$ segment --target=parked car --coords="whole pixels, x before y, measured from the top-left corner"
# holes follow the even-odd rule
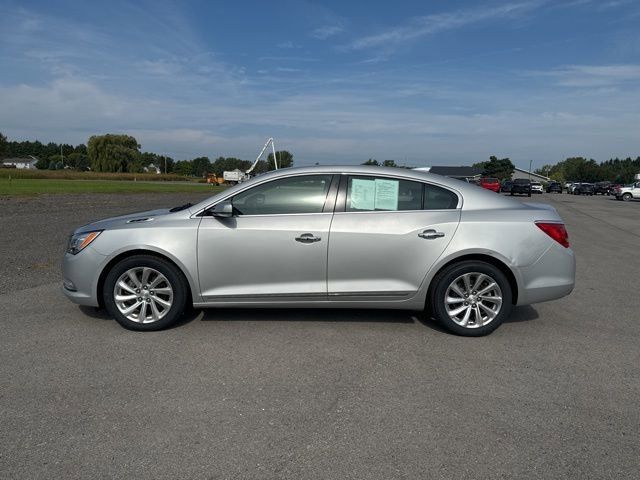
[[[509,193],[511,190],[513,182],[510,180],[504,180],[501,185],[501,192]]]
[[[526,179],[514,179],[510,193],[510,195],[519,194],[527,194],[530,198],[532,191],[531,184],[530,180]]]
[[[607,193],[607,195],[610,195],[615,196],[616,193],[618,189],[622,188],[625,185],[614,183],[609,186]]]
[[[531,184],[531,192],[533,193],[542,194],[543,192],[543,187],[541,183],[536,181],[532,181]]]
[[[562,190],[562,185],[558,182],[550,182],[547,184],[546,191],[548,193],[562,193],[563,189]]]
[[[483,188],[499,193],[500,189],[500,183],[498,179],[496,178],[488,177],[484,177],[480,179],[480,186]]]
[[[611,182],[607,181],[601,181],[603,182],[598,182],[594,184],[594,194],[610,195],[609,194],[609,189],[611,185]]]
[[[633,199],[640,199],[640,182],[636,182],[636,183],[621,187],[617,189],[615,195],[617,200],[629,201]]]
[[[581,184],[576,184],[574,188],[572,193],[575,195],[587,195],[591,196],[594,195],[594,185],[590,183],[579,183]]]
[[[556,299],[571,293],[575,281],[575,261],[563,221],[552,206],[525,204],[446,177],[413,170],[364,166],[334,167],[286,168],[256,177],[193,205],[136,213],[95,222],[79,228],[70,237],[63,261],[63,292],[74,302],[91,307],[103,306],[125,328],[147,331],[166,328],[178,321],[185,307],[264,307],[425,309],[456,335],[476,336],[490,333],[509,317],[512,307]]]
[[[565,181],[564,187],[567,192],[567,193],[571,193],[571,189],[573,185],[576,182],[572,181],[567,181],[566,183]]]

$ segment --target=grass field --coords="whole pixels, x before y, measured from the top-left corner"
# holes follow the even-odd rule
[[[204,179],[195,177],[189,177],[173,174],[135,173],[122,173],[92,172],[90,171],[82,172],[71,170],[56,170],[52,171],[48,170],[26,169],[0,169],[0,179],[8,178],[15,179],[41,179],[74,180],[102,180],[125,181],[150,181],[159,182],[182,181],[197,182],[204,183]]]
[[[207,185],[202,183],[149,181],[77,180],[55,179],[19,179],[6,177],[0,179],[0,195],[25,195],[48,194],[81,193],[139,193],[160,192],[164,193],[183,192],[210,192],[214,194],[222,191],[225,187]]]

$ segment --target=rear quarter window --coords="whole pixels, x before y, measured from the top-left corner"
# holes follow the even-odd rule
[[[453,209],[457,208],[458,202],[458,196],[451,191],[441,187],[429,184],[425,184],[424,187],[425,192],[424,197],[424,209],[427,210]]]

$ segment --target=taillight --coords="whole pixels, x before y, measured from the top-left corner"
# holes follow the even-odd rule
[[[547,222],[541,221],[536,221],[535,224],[544,232],[553,239],[559,243],[566,248],[569,248],[570,244],[569,245],[568,234],[564,224],[560,223]]]

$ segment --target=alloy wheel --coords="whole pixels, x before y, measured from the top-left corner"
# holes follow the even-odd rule
[[[173,303],[174,294],[172,285],[166,277],[159,271],[149,267],[136,267],[128,270],[119,277],[114,286],[113,296],[116,306],[120,313],[133,322],[142,323],[151,323],[161,320],[170,310]]]
[[[451,320],[461,327],[468,328],[478,328],[486,325],[493,321],[500,312],[502,304],[502,292],[496,280],[486,274],[478,272],[470,272],[459,276],[447,288],[444,302],[446,311]]]

